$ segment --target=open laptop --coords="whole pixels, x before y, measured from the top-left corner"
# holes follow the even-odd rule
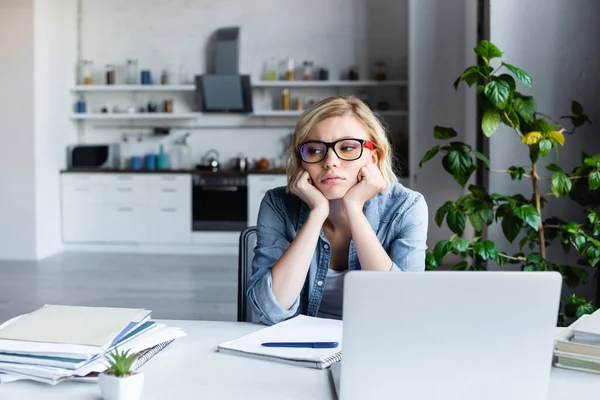
[[[461,272],[386,273],[360,271],[351,271],[345,278],[343,314],[343,361],[332,366],[331,373],[339,399],[483,399],[487,400],[546,399],[547,395],[562,279],[560,274],[552,272]]]

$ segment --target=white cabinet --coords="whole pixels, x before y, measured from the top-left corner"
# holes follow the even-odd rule
[[[187,174],[159,174],[86,173],[64,173],[62,177],[62,232],[64,242],[81,243],[162,243],[166,244],[191,243],[192,236],[191,223],[191,176]]]
[[[257,223],[258,214],[261,202],[266,192],[270,189],[281,186],[287,186],[287,176],[282,174],[250,174],[247,181],[248,189],[248,226],[255,226]]]

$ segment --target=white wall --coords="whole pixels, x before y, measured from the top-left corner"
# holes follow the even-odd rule
[[[36,251],[34,189],[35,191],[34,170],[34,91],[33,68],[34,51],[33,47],[34,23],[34,6],[32,0],[3,0],[0,4],[0,89],[3,93],[0,97],[0,118],[1,124],[0,135],[3,145],[3,154],[0,158],[0,186],[2,193],[0,200],[0,259],[23,259],[32,258]]]
[[[271,56],[281,60],[292,55],[298,65],[305,60],[313,60],[316,65],[329,68],[331,79],[337,79],[351,64],[359,65],[361,77],[368,77],[375,60],[383,59],[387,62],[390,79],[404,79],[407,71],[406,1],[370,0],[344,0],[289,2],[274,0],[247,1],[243,0],[216,1],[212,0],[158,0],[104,1],[82,0],[81,58],[93,60],[98,72],[96,78],[102,83],[105,64],[112,63],[123,66],[128,58],[138,58],[139,69],[150,69],[155,80],[166,67],[172,77],[177,77],[180,64],[184,64],[189,76],[206,72],[206,49],[209,38],[219,28],[238,25],[241,29],[240,72],[250,74],[253,80],[260,80],[266,60]],[[284,152],[283,141],[295,124],[295,118],[275,119],[254,118],[241,124],[284,125],[290,128],[192,130],[192,144],[197,162],[208,149],[217,148],[223,161],[242,153],[252,158],[276,158]],[[164,95],[138,96],[88,95],[88,109],[97,110],[104,105],[144,105],[148,99],[160,102],[166,97],[176,98],[175,110],[184,112],[194,107],[192,96]],[[119,141],[122,132],[136,133],[125,124],[117,129],[105,129],[106,124],[82,123],[82,142]],[[124,153],[128,155],[157,151],[159,143],[168,145],[186,129],[174,130],[172,137],[144,140],[141,144],[135,141],[124,144]],[[281,89],[254,91],[254,109],[266,109],[279,102]],[[292,97],[321,98],[335,94],[352,94],[352,90],[305,90],[292,90]],[[239,118],[204,116],[188,125],[240,124]],[[391,91],[392,101],[398,101],[398,94]],[[122,71],[118,71],[117,82],[124,78]]]
[[[576,100],[582,103],[593,124],[578,129],[574,136],[567,136],[565,147],[560,153],[559,163],[567,172],[580,163],[580,151],[584,150],[590,154],[600,153],[600,143],[597,124],[600,120],[600,104],[597,99],[600,86],[600,46],[595,42],[600,35],[600,3],[596,0],[580,0],[574,3],[561,0],[531,0],[526,2],[515,0],[492,0],[490,10],[490,38],[504,53],[504,61],[522,68],[533,77],[533,90],[522,90],[534,94],[540,111],[555,117],[570,113],[570,101]],[[493,168],[503,168],[513,165],[527,164],[528,159],[527,150],[508,128],[501,128],[492,138],[490,144],[490,157]],[[576,204],[566,199],[549,198],[549,204],[543,212],[544,217],[555,215],[565,219],[582,217]],[[519,184],[512,182],[509,177],[497,174],[490,174],[490,190],[502,193],[532,193],[530,181]],[[567,262],[558,244],[549,249],[549,255],[558,262]],[[499,243],[506,243],[499,226],[489,231],[489,238]],[[539,170],[542,176],[549,176],[544,167]],[[589,285],[590,294],[595,285]]]
[[[65,166],[65,147],[69,133],[73,135],[74,125],[66,118],[70,111],[70,96],[67,90],[74,78],[76,59],[76,0],[34,0],[34,57],[35,151],[35,211],[36,233],[36,258],[43,258],[60,251],[62,247],[60,211],[60,187],[59,170]]]
[[[410,141],[412,187],[423,194],[429,206],[429,223],[428,244],[431,250],[437,241],[448,238],[453,234],[444,224],[442,229],[435,224],[434,217],[436,210],[446,201],[450,199],[455,200],[463,194],[463,190],[441,166],[441,155],[430,161],[419,168],[418,163],[427,150],[441,142],[433,138],[433,127],[437,125],[453,127],[459,134],[457,139],[474,145],[476,132],[475,118],[476,106],[473,93],[462,87],[456,93],[452,84],[467,66],[474,64],[476,60],[472,51],[477,41],[477,0],[440,1],[434,0],[411,0],[409,4],[409,47],[410,129],[411,136],[418,138]]]

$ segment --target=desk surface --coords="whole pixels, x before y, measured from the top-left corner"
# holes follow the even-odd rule
[[[231,322],[177,321],[160,321],[170,326],[180,326],[189,336],[177,340],[142,367],[141,371],[146,375],[142,400],[159,399],[215,398],[238,399],[294,399],[329,400],[336,399],[328,371],[312,369],[224,354],[215,351],[217,344],[237,338],[261,328],[257,325]],[[0,386],[0,399],[42,399],[49,400],[80,399],[101,400],[101,395],[97,384],[69,382],[64,382],[54,386],[28,381],[18,381]],[[596,399],[600,390],[600,375],[591,374],[552,368],[549,400],[574,399],[581,400]]]

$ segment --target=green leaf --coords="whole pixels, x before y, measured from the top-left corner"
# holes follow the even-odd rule
[[[521,167],[519,167],[511,166],[509,169],[512,181],[513,180],[521,180],[523,175],[525,172],[525,170]]]
[[[488,76],[493,70],[493,68],[488,66],[471,66],[466,69],[460,77],[458,77],[454,83],[455,90],[457,90],[459,85],[461,81],[465,81],[469,86],[471,86],[479,80]]]
[[[469,178],[476,168],[473,164],[471,156],[462,149],[451,149],[442,160],[442,164],[445,169],[452,174],[454,178],[461,186],[465,186]]]
[[[530,76],[524,71],[512,65],[503,62],[502,65],[504,66],[510,71],[520,80],[525,84],[530,87],[532,87],[532,80]]]
[[[429,150],[423,157],[419,163],[419,167],[421,167],[423,163],[424,163],[436,156],[440,149],[440,146],[438,145]]]
[[[491,137],[494,132],[495,132],[501,121],[500,113],[495,109],[489,109],[484,112],[482,120],[482,129],[484,133],[487,137]]]
[[[595,190],[599,188],[600,188],[600,170],[596,170],[591,173],[588,179],[588,182],[590,190]]]
[[[581,115],[584,113],[584,109],[582,105],[578,102],[576,101],[572,101],[571,106],[571,111],[577,116]]]
[[[485,225],[485,222],[483,218],[477,213],[472,213],[474,214],[469,214],[469,220],[471,224],[476,231],[481,231]]]
[[[585,252],[585,256],[588,260],[591,266],[594,267],[600,260],[600,249],[591,246],[587,248]]]
[[[490,163],[488,158],[483,154],[475,150],[471,150],[471,154],[472,152],[476,157],[478,159],[484,163],[489,169],[490,167]]]
[[[466,261],[462,261],[456,264],[452,267],[452,270],[467,270],[468,268],[468,264]]]
[[[514,92],[516,89],[516,83],[514,79],[511,75],[507,74],[502,74],[498,76],[497,79],[505,82],[508,83],[511,92]]]
[[[448,226],[451,230],[453,232],[460,236],[463,234],[466,224],[466,215],[462,211],[456,210],[450,210],[448,213],[446,221],[447,221]]]
[[[524,121],[528,123],[532,123],[534,119],[535,114],[537,107],[535,100],[532,96],[521,96],[513,99],[512,107]]]
[[[574,242],[579,250],[581,250],[584,246],[586,242],[585,237],[581,235],[577,235],[574,239]]]
[[[457,239],[452,242],[455,250],[458,252],[463,252],[467,251],[469,244],[469,243],[467,240],[463,239]]]
[[[502,220],[501,227],[502,225],[502,230],[505,236],[510,243],[512,243],[516,237],[517,237],[521,230],[523,225],[521,220],[513,215],[506,215]]]
[[[595,309],[595,307],[589,302],[586,303],[577,307],[575,316],[580,319],[583,315],[590,314],[594,313]]]
[[[543,262],[543,259],[539,253],[535,252],[527,255],[526,258],[529,263],[535,264],[539,264]]]
[[[425,261],[426,265],[426,270],[431,271],[431,270],[435,270],[439,265],[435,256],[432,252],[427,252]]]
[[[550,164],[546,167],[546,168],[551,171],[556,172],[563,172],[562,168],[556,164],[554,163]]]
[[[480,256],[484,260],[492,259],[497,258],[498,252],[493,241],[487,240],[476,244],[475,249],[476,254]]]
[[[490,59],[502,57],[502,52],[492,43],[486,40],[482,40],[477,47],[474,48],[474,52],[480,56],[484,61],[486,65],[489,64]]]
[[[485,94],[490,101],[497,107],[501,110],[504,110],[508,104],[508,100],[510,96],[510,87],[508,83],[504,81],[495,80],[488,83],[485,87]]]
[[[514,215],[522,220],[531,227],[537,231],[539,227],[539,215],[535,207],[528,205],[524,205],[514,209]]]
[[[447,140],[453,138],[457,136],[457,132],[452,128],[448,127],[435,126],[434,129],[434,138],[441,140]]]
[[[566,195],[570,192],[572,188],[572,184],[571,180],[567,176],[567,175],[561,172],[557,172],[552,175],[550,189],[555,196],[558,197]]]
[[[542,139],[541,141],[540,139],[539,146],[540,154],[543,156],[547,156],[552,148],[552,143],[550,140],[546,139]]]
[[[436,212],[435,217],[435,222],[440,228],[443,222],[444,218],[450,209],[452,209],[453,205],[454,204],[450,201],[446,201]]]

